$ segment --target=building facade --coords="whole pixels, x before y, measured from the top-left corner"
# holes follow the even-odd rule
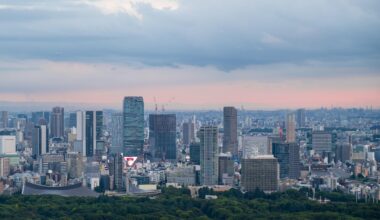
[[[195,142],[190,144],[190,160],[193,164],[198,165],[200,165],[200,143],[195,143]]]
[[[16,136],[8,135],[0,135],[0,155],[12,155],[16,154]]]
[[[101,145],[101,140],[103,124],[103,111],[78,111],[77,114],[77,140],[81,142],[82,147],[78,150],[83,154],[84,157],[90,157],[94,156],[97,148],[97,145]]]
[[[270,149],[269,140],[268,136],[253,136],[245,135],[242,140],[243,156],[243,158],[250,158],[261,155],[265,155],[270,154]]]
[[[8,112],[6,111],[0,111],[0,128],[7,128],[8,126]]]
[[[238,154],[238,148],[237,127],[237,109],[234,107],[224,107],[223,112],[224,135],[223,138],[223,153],[225,153],[230,152],[233,156],[237,156]]]
[[[64,136],[64,108],[62,107],[54,107],[52,110],[50,123],[51,137],[56,138],[63,138]]]
[[[123,151],[124,155],[133,156],[137,156],[141,154],[143,150],[144,142],[144,104],[143,97],[125,97],[123,103]]]
[[[341,161],[341,162],[345,162],[351,160],[352,158],[352,148],[351,144],[347,143],[338,143],[336,146],[335,154],[336,160],[336,162]]]
[[[295,143],[296,141],[296,116],[294,112],[292,112],[287,114],[286,127],[286,141],[289,143]]]
[[[298,128],[302,128],[306,127],[306,118],[305,109],[298,109],[296,112],[296,120],[297,126]]]
[[[149,117],[149,138],[150,150],[152,157],[156,159],[169,160],[177,160],[176,135],[176,114],[150,114]]]
[[[183,143],[185,146],[189,146],[191,143],[195,141],[195,125],[192,121],[183,123],[182,128]]]
[[[247,159],[242,159],[241,181],[241,185],[244,191],[255,191],[257,188],[266,192],[273,192],[278,190],[279,182],[279,165],[276,158],[271,155],[267,155],[263,156],[259,156],[255,158]]]
[[[38,125],[34,127],[32,134],[32,153],[34,157],[37,157],[43,154],[45,154],[49,152],[49,134],[48,129],[46,125]]]
[[[272,151],[275,158],[277,158],[279,164],[280,170],[280,178],[283,178],[298,179],[300,175],[300,170],[301,166],[300,161],[300,148],[298,144],[294,143],[273,143]]]
[[[200,153],[201,171],[201,175],[200,179],[201,185],[218,185],[218,156],[219,152],[218,145],[218,128],[215,126],[202,126],[198,132],[198,136],[200,140]]]
[[[123,114],[121,113],[113,113],[111,117],[111,126],[110,130],[111,138],[111,147],[110,149],[111,153],[123,153]]]
[[[322,155],[324,151],[325,152],[331,152],[332,148],[332,135],[330,132],[322,131],[313,131],[312,136],[312,147],[315,152]]]

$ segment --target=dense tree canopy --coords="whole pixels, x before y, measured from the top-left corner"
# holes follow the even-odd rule
[[[196,199],[191,199],[189,190],[185,189],[164,188],[162,194],[156,198],[107,197],[103,196],[96,198],[91,198],[48,196],[24,196],[20,195],[10,196],[0,196],[0,219],[293,219],[377,219],[380,215],[380,204],[373,204],[360,202],[356,204],[353,197],[338,192],[319,194],[317,195],[329,198],[333,201],[327,204],[320,204],[307,198],[308,189],[298,191],[292,190],[281,193],[275,193],[267,195],[258,190],[254,192],[243,194],[239,191],[234,189],[223,193],[217,193],[203,188],[200,195],[213,194],[218,195],[218,199],[214,200]]]

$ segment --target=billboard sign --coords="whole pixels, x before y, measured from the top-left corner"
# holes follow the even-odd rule
[[[126,167],[132,167],[136,161],[137,159],[137,157],[131,157],[127,156],[125,157],[124,158],[124,162]]]

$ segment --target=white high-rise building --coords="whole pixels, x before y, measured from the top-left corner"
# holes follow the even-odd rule
[[[16,138],[15,136],[3,135],[1,136],[0,137],[0,155],[5,155],[16,154]]]

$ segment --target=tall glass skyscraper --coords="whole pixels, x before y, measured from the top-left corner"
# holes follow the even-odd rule
[[[224,126],[223,147],[223,152],[225,153],[230,152],[233,156],[237,156],[238,154],[238,148],[237,127],[237,109],[233,107],[224,107],[223,112],[224,118],[223,123],[224,121]]]
[[[125,97],[123,104],[123,152],[125,156],[136,156],[140,155],[143,149],[144,141],[144,104],[143,97]]]
[[[273,143],[272,146],[272,150],[274,157],[278,159],[278,161],[280,169],[280,178],[283,178],[298,179],[300,175],[300,170],[301,166],[300,159],[300,146],[296,143]]]
[[[60,107],[54,107],[51,114],[50,129],[51,127],[51,136],[54,137],[58,137],[63,138],[64,136],[64,108]]]
[[[177,160],[176,137],[176,114],[150,114],[149,117],[149,137],[150,149],[153,159],[173,160]]]
[[[111,128],[110,128],[112,143],[111,142],[111,147],[110,149],[111,153],[122,153],[123,151],[123,113],[113,113],[111,117]]]
[[[77,140],[82,142],[82,149],[79,151],[86,157],[93,157],[97,149],[97,145],[101,142],[102,131],[103,125],[103,111],[77,111]]]

